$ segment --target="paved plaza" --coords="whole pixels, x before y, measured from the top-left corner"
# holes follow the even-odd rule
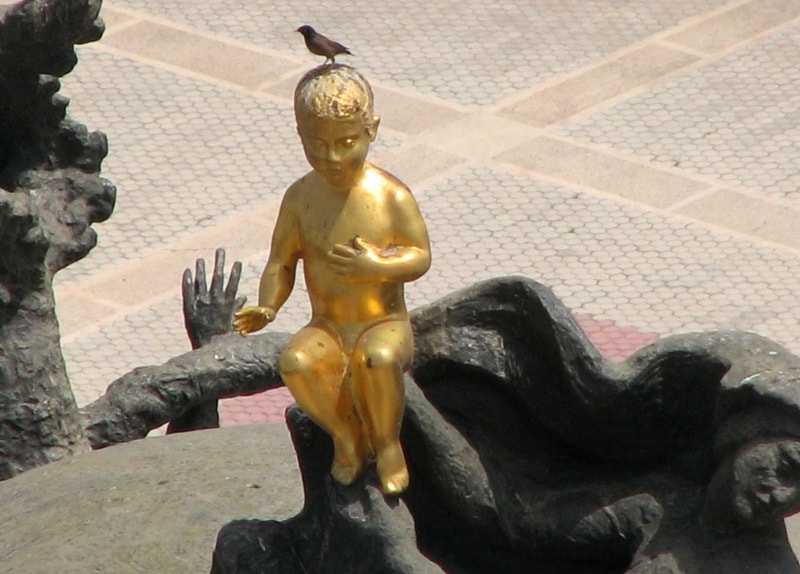
[[[182,324],[180,273],[200,256],[211,262],[217,246],[245,264],[240,292],[254,302],[280,197],[287,186],[308,170],[295,130],[291,98],[297,78],[323,60],[308,53],[296,28],[305,22],[348,46],[355,55],[338,60],[356,66],[372,81],[382,125],[371,159],[409,184],[418,199],[432,238],[433,266],[427,275],[406,289],[411,308],[483,278],[520,273],[548,285],[572,309],[598,348],[614,361],[660,336],[703,329],[745,329],[764,334],[800,354],[800,0],[572,0],[349,2],[234,0],[117,0],[104,2],[105,37],[79,49],[80,65],[62,83],[72,117],[108,135],[111,149],[102,172],[118,186],[118,203],[110,221],[96,226],[100,242],[87,258],[57,275],[56,286],[64,350],[74,391],[81,406],[100,396],[111,381],[137,366],[161,363],[190,349]],[[283,389],[223,402],[222,425],[280,420],[289,395]],[[308,320],[308,308],[302,282],[271,328],[294,331]]]

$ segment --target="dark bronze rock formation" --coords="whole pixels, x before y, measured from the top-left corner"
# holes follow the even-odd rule
[[[662,339],[617,365],[605,361],[589,343],[567,309],[546,287],[520,277],[488,281],[454,294],[414,313],[418,349],[412,376],[407,379],[407,410],[402,437],[412,472],[412,486],[401,499],[358,501],[379,524],[362,538],[339,526],[352,511],[351,500],[369,496],[369,482],[344,489],[324,476],[331,457],[329,441],[299,411],[288,416],[305,483],[306,509],[288,522],[233,522],[220,532],[212,574],[252,573],[245,564],[270,564],[269,572],[435,572],[441,568],[448,572],[693,573],[800,572],[786,538],[782,518],[800,509],[800,359],[767,339],[743,332],[689,334]],[[379,532],[401,543],[409,528],[395,506],[409,509],[419,544],[396,559],[390,539],[381,544],[370,541]],[[262,550],[256,540],[273,541]]]
[[[85,256],[97,242],[91,224],[107,219],[112,212],[116,191],[113,185],[99,177],[100,165],[108,150],[104,135],[64,118],[68,100],[57,94],[60,85],[57,77],[68,73],[76,63],[74,44],[98,39],[104,27],[98,17],[100,2],[84,0],[34,0],[6,7],[0,13],[0,433],[0,480],[27,469],[89,448],[61,356],[52,287],[53,276],[59,270]]]

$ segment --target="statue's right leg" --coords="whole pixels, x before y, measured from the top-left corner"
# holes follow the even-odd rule
[[[334,444],[334,458],[331,474],[341,484],[350,484],[357,478],[366,465],[366,450],[362,437],[360,421],[356,412],[350,388],[344,383],[347,367],[347,362],[338,337],[319,327],[307,326],[295,335],[281,355],[279,363],[280,376],[304,412],[331,436]]]

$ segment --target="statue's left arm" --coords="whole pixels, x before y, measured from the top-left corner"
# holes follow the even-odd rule
[[[380,253],[382,265],[389,280],[400,282],[407,282],[415,280],[424,274],[429,269],[431,262],[431,252],[427,228],[413,195],[407,189],[403,188],[395,191],[395,201],[390,204],[390,208],[396,212],[392,214],[395,222],[395,238],[391,245]]]
[[[356,282],[369,281],[381,281],[403,283],[412,281],[420,277],[429,269],[431,261],[430,247],[427,229],[416,202],[410,192],[404,188],[400,188],[393,192],[393,201],[387,202],[386,209],[391,210],[392,234],[384,249],[359,236],[354,237],[348,245],[339,244],[334,246],[330,254],[330,261],[340,276]]]

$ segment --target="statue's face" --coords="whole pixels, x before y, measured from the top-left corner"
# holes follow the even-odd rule
[[[357,182],[361,176],[371,142],[375,139],[377,122],[368,130],[361,118],[339,119],[306,115],[302,117],[298,125],[298,130],[308,162],[335,189],[348,190]]]

